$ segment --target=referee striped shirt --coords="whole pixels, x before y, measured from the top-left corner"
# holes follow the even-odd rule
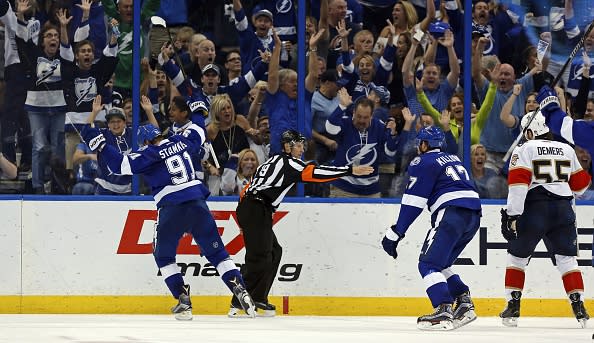
[[[241,198],[246,197],[256,197],[269,204],[275,209],[279,206],[282,200],[291,187],[298,182],[316,183],[317,182],[327,182],[335,180],[343,176],[352,175],[352,166],[346,166],[341,167],[331,166],[317,166],[314,164],[307,164],[300,159],[294,158],[285,153],[281,153],[270,158],[258,167],[252,178],[251,182],[242,191]]]

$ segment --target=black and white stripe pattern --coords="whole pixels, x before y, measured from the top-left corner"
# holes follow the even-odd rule
[[[246,191],[244,196],[257,196],[275,208],[278,207],[284,197],[293,185],[299,181],[308,182],[320,182],[342,176],[350,175],[350,167],[316,166],[312,171],[311,176],[305,176],[301,175],[308,165],[299,159],[293,158],[286,154],[282,153],[270,158],[258,167]]]

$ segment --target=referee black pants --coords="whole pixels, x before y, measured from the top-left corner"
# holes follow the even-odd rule
[[[272,208],[260,201],[252,198],[246,197],[239,204],[236,211],[239,224],[242,229],[246,252],[245,255],[245,262],[241,268],[241,273],[249,293],[256,302],[268,303],[268,295],[278,270],[282,254],[282,249],[277,240],[272,228]],[[237,299],[233,299],[233,305],[239,305]]]

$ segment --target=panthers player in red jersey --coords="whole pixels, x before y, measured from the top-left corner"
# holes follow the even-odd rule
[[[522,118],[521,124],[526,143],[515,148],[511,157],[508,180],[509,190],[506,209],[502,209],[502,234],[508,241],[508,259],[505,277],[505,288],[507,307],[499,314],[505,326],[516,326],[520,315],[520,301],[525,279],[525,269],[538,243],[543,239],[548,251],[555,256],[556,265],[562,276],[563,285],[570,300],[573,312],[579,323],[584,327],[589,317],[584,306],[584,286],[581,272],[576,259],[577,251],[576,215],[572,205],[574,194],[582,194],[590,184],[590,175],[582,169],[572,147],[567,144],[554,141],[542,113],[538,111],[530,123],[530,113]]]

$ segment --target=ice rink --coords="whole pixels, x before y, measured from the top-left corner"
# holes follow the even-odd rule
[[[139,343],[176,342],[296,342],[303,343],[326,342],[437,342],[441,343],[480,342],[506,343],[511,342],[592,342],[593,329],[581,329],[574,318],[520,318],[519,328],[502,327],[499,318],[491,317],[480,318],[465,327],[449,332],[423,332],[415,328],[416,318],[410,317],[331,317],[279,316],[274,318],[230,319],[225,316],[195,316],[193,321],[185,322],[176,321],[172,316],[152,315],[0,315],[0,342],[21,343],[61,343],[66,342],[89,343],[121,343],[134,342]]]

